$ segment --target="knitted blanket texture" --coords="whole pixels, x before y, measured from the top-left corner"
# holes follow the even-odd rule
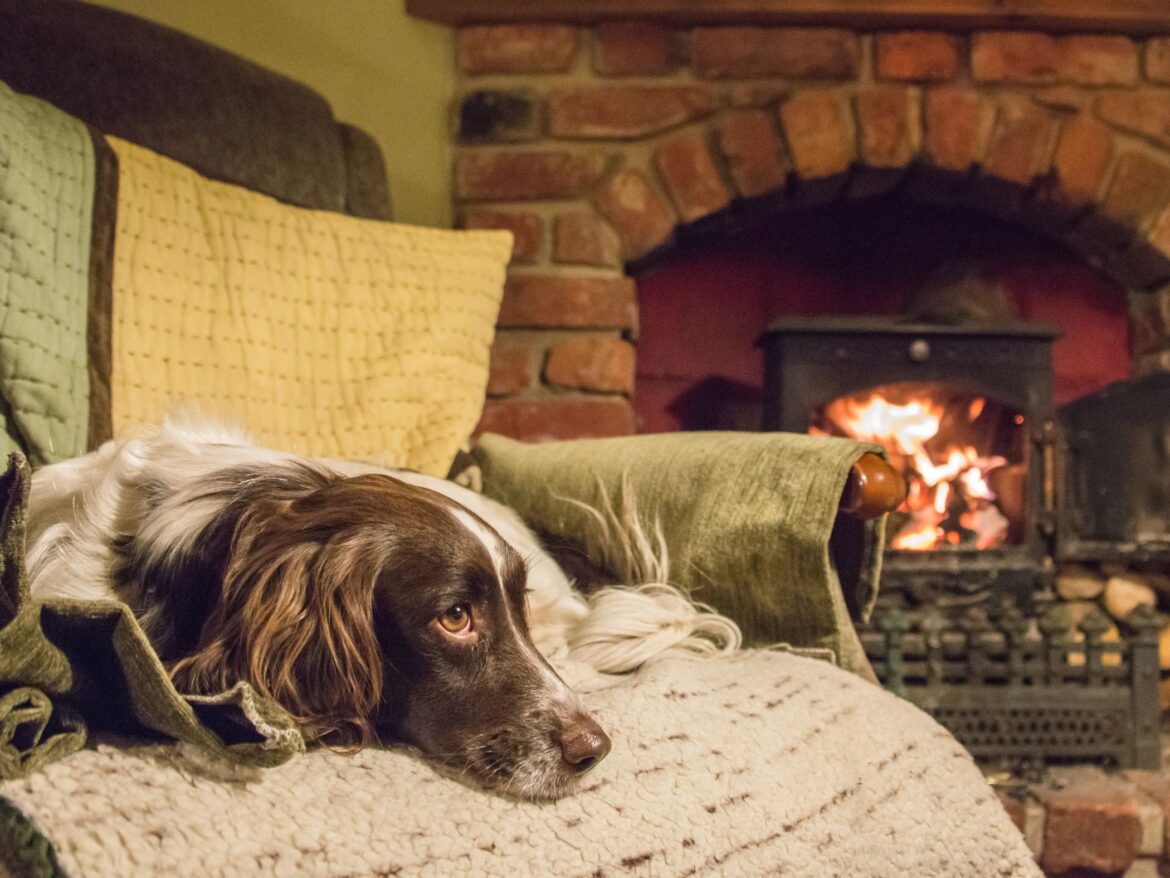
[[[519,802],[472,788],[404,749],[369,749],[350,757],[318,749],[273,769],[226,769],[187,746],[99,746],[48,766],[31,777],[0,784],[0,794],[15,803],[53,843],[63,868],[72,876],[351,876],[356,875],[617,876],[925,876],[1039,876],[1028,848],[967,753],[946,731],[909,704],[828,663],[776,652],[750,651],[729,659],[663,659],[623,678],[601,677],[580,666],[563,669],[614,739],[614,751],[584,780],[581,792],[554,803]]]

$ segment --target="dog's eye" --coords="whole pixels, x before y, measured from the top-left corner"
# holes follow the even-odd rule
[[[452,634],[459,634],[466,633],[471,624],[471,615],[469,607],[465,604],[456,604],[439,616],[438,620],[443,629]]]

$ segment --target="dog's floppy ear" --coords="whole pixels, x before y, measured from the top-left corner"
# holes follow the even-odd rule
[[[244,511],[237,524],[220,596],[207,619],[194,652],[173,665],[170,673],[178,690],[190,693],[213,693],[244,679],[262,694],[275,700],[296,717],[307,739],[343,746],[363,746],[376,740],[372,721],[382,696],[383,667],[373,620],[373,595],[380,568],[376,552],[363,551],[359,537],[342,538],[324,520],[317,525],[287,501],[257,501]]]

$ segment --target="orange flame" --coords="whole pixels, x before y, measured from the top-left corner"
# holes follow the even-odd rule
[[[939,434],[947,411],[943,404],[923,394],[895,404],[876,391],[865,395],[838,398],[824,408],[825,419],[846,436],[882,445],[908,478],[908,497],[899,510],[909,517],[891,540],[891,548],[906,550],[931,550],[944,546],[974,545],[978,549],[994,548],[1007,540],[1009,523],[995,503],[996,497],[985,476],[992,470],[1008,463],[1003,456],[981,454],[977,447],[946,442],[939,451]],[[974,398],[965,409],[968,422],[973,424],[985,411],[986,399]]]

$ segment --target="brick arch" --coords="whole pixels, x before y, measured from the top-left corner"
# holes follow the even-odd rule
[[[1060,103],[1060,94],[1044,94],[1053,107],[1031,95],[1007,92],[989,94],[962,87],[926,89],[894,85],[877,85],[853,89],[809,89],[770,105],[729,109],[655,139],[641,162],[626,161],[588,195],[592,206],[618,233],[627,267],[633,272],[663,256],[703,226],[738,225],[738,217],[890,193],[910,198],[972,207],[1011,222],[1022,223],[1064,243],[1125,286],[1139,291],[1156,289],[1170,279],[1170,149],[1143,141],[1112,120],[1133,122],[1142,105],[1135,95],[1115,94],[1099,99],[1096,113]]]
[[[512,228],[518,241],[501,312],[484,428],[532,438],[630,432],[638,314],[634,275],[700,234],[730,229],[766,213],[882,194],[969,206],[1063,242],[1128,289],[1138,371],[1170,369],[1170,56],[1170,37],[1145,43],[1120,36],[1000,32],[963,35],[917,32],[867,34],[831,28],[700,27],[681,33],[659,25],[613,23],[589,28],[532,25],[498,32],[488,25],[461,30],[458,48],[461,71],[454,192],[464,226]],[[520,39],[514,50],[496,58],[499,40]]]

